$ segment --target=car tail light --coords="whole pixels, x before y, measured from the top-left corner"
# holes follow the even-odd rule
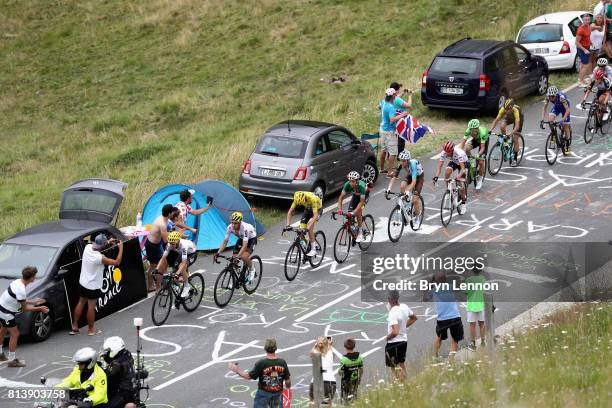
[[[491,81],[486,74],[481,74],[479,80],[479,89],[482,91],[489,91],[491,86]]]
[[[248,160],[244,162],[242,168],[242,173],[246,174],[250,174],[251,168],[251,160]]]
[[[428,72],[427,70],[423,72],[422,77],[422,85],[424,88],[427,84],[427,80]]]
[[[570,53],[571,50],[568,42],[566,41],[564,41],[560,51],[559,54],[566,54]]]
[[[307,175],[307,167],[299,167],[296,171],[293,179],[296,180],[305,180]]]

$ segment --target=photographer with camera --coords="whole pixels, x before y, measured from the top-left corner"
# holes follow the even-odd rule
[[[55,387],[69,389],[72,393],[76,388],[82,395],[75,397],[71,395],[71,399],[83,399],[77,402],[78,407],[96,407],[100,408],[105,407],[108,401],[107,388],[107,379],[106,374],[102,368],[97,363],[97,353],[92,347],[85,347],[78,350],[74,355],[72,359],[77,365],[67,377],[59,384]]]
[[[118,336],[114,336],[106,339],[103,344],[103,350],[100,356],[106,364],[105,370],[108,382],[107,386],[109,401],[106,408],[136,408],[135,400],[134,385],[133,381],[135,376],[134,364],[134,360],[131,353],[125,348],[125,344],[122,338]]]

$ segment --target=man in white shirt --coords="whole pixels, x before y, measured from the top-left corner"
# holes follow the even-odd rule
[[[209,202],[206,207],[197,209],[193,209],[190,205],[193,199],[192,197],[196,190],[187,189],[180,192],[180,201],[176,205],[182,215],[176,225],[180,228],[191,231],[195,235],[198,229],[190,227],[186,224],[188,215],[193,214],[194,216],[198,216],[210,209],[211,203]]]
[[[593,16],[594,17],[599,14],[604,14],[605,10],[605,6],[609,3],[609,0],[602,0],[598,2],[594,9]]]
[[[387,309],[389,310],[388,320],[387,341],[385,348],[385,360],[386,366],[390,368],[392,374],[396,379],[403,380],[406,375],[405,359],[407,348],[407,328],[416,322],[417,318],[413,311],[407,305],[399,303],[399,292],[396,290],[389,292]]]
[[[105,266],[119,266],[122,260],[123,248],[123,243],[118,240],[118,245],[119,251],[116,259],[111,259],[104,256],[101,252],[115,242],[115,239],[108,240],[104,234],[100,234],[95,237],[94,243],[86,245],[83,253],[82,260],[81,271],[79,279],[79,300],[74,312],[72,323],[72,328],[69,334],[73,335],[79,332],[78,324],[84,308],[87,304],[88,335],[92,336],[101,332],[94,329],[95,315],[95,308],[97,300],[101,295],[101,290],[103,283],[103,277]]]
[[[24,363],[17,359],[15,355],[19,336],[19,331],[15,319],[15,315],[20,312],[35,312],[48,313],[49,309],[45,306],[39,306],[46,302],[44,299],[26,299],[26,286],[34,282],[37,271],[37,267],[27,266],[22,271],[22,279],[18,279],[12,282],[6,290],[0,296],[0,362],[9,361],[8,367],[25,367]],[[7,358],[2,350],[4,337],[7,329],[10,335],[9,346],[9,357]]]

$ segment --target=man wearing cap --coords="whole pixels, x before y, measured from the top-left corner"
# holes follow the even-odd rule
[[[397,114],[394,104],[394,100],[396,99],[396,90],[393,88],[388,88],[385,93],[385,98],[380,102],[381,118],[380,130],[381,146],[381,150],[380,163],[381,173],[386,173],[390,174],[393,170],[395,162],[395,158],[398,153],[398,138],[395,133],[397,122],[408,115],[407,111]],[[386,154],[389,154],[389,172],[385,168]]]
[[[406,111],[412,107],[412,90],[408,89],[404,89],[403,93],[408,95],[408,100],[407,102],[401,97],[402,93],[400,91],[403,85],[396,82],[391,82],[390,87],[396,90],[395,97],[393,104],[396,109],[396,114],[398,114]],[[404,150],[405,146],[405,139],[398,137],[398,153],[400,153]]]
[[[197,216],[209,210],[211,205],[209,202],[206,207],[197,209],[193,209],[190,205],[192,201],[192,197],[196,190],[186,189],[180,192],[180,200],[176,205],[182,215],[176,223],[177,227],[191,231],[195,235],[198,229],[190,227],[185,224],[189,213],[195,216]]]
[[[119,251],[116,259],[108,258],[101,253],[118,240],[113,239],[109,240],[104,234],[100,234],[95,237],[94,243],[86,245],[83,253],[82,260],[81,271],[79,279],[79,300],[74,312],[70,334],[73,335],[79,332],[78,324],[84,308],[87,304],[88,335],[94,335],[102,332],[96,330],[94,326],[95,316],[95,308],[97,300],[101,295],[101,289],[103,285],[103,278],[104,270],[106,265],[119,266],[122,260],[123,248],[123,243],[119,239],[118,244]]]

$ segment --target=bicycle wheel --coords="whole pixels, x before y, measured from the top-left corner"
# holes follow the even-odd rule
[[[558,147],[556,138],[554,134],[550,133],[546,140],[545,150],[545,154],[546,160],[549,165],[553,165],[556,162],[558,154]]]
[[[152,321],[156,326],[160,326],[164,324],[168,318],[173,305],[173,293],[170,287],[170,283],[166,283],[162,288],[155,296],[152,307]]]
[[[284,269],[285,276],[288,281],[294,280],[298,273],[301,263],[302,253],[298,243],[294,242],[289,248],[287,252],[285,260]]]
[[[335,237],[334,244],[334,256],[335,260],[339,263],[343,263],[348,257],[350,250],[352,237],[348,230],[343,225],[338,231]]]
[[[217,306],[221,308],[225,307],[230,301],[233,295],[235,288],[235,277],[229,267],[225,267],[219,275],[216,280],[214,288],[214,300]]]
[[[595,112],[595,109],[591,108],[588,115],[585,125],[583,136],[585,144],[589,144],[593,139],[593,135],[597,130],[597,120]]]
[[[391,212],[388,222],[388,235],[391,242],[398,242],[403,233],[404,225],[404,218],[400,207],[398,204]]]
[[[492,148],[489,153],[487,163],[488,170],[489,174],[493,176],[497,174],[500,170],[502,166],[503,162],[503,154],[500,143],[496,143]]]
[[[197,309],[201,302],[205,288],[203,275],[200,273],[194,273],[189,276],[187,284],[189,285],[189,294],[187,298],[183,299],[183,305],[186,311],[191,312],[195,311]]]
[[[369,214],[367,214],[363,217],[362,224],[362,242],[358,243],[359,246],[362,251],[367,251],[371,245],[373,241],[375,230],[375,225],[373,217]]]
[[[315,241],[314,246],[315,244],[316,255],[312,257],[309,257],[309,262],[312,268],[318,267],[322,262],[324,258],[326,249],[326,238],[325,234],[321,231],[317,231],[315,234]]]
[[[249,295],[255,292],[260,283],[262,276],[263,269],[262,264],[261,258],[254,254],[251,258],[252,265],[255,269],[255,272],[250,282],[245,279],[244,286],[244,291]],[[246,274],[248,277],[249,272],[247,268]]]
[[[524,137],[520,133],[517,138],[519,146],[518,153],[517,151],[516,163],[514,167],[519,166],[522,160],[524,153],[525,145],[524,141]]]
[[[417,216],[414,215],[415,211],[414,206],[411,206],[411,216],[410,225],[413,231],[416,231],[420,229],[424,216],[424,214],[425,210],[423,197],[419,195],[418,198],[420,202],[420,214]]]
[[[442,225],[446,227],[450,222],[452,218],[453,209],[453,205],[450,191],[448,189],[444,194],[442,198],[441,205],[441,210],[440,214]]]

